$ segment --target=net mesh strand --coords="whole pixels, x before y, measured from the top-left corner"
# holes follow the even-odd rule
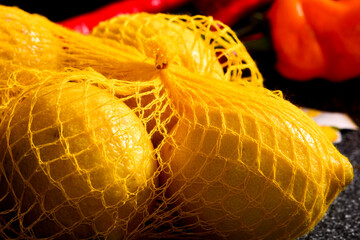
[[[315,123],[300,110],[283,98],[281,92],[272,92],[262,87],[262,77],[243,46],[228,27],[208,17],[137,14],[118,17],[99,25],[90,36],[84,36],[61,27],[38,15],[31,15],[16,8],[1,7],[0,16],[1,49],[0,104],[0,235],[6,239],[26,238],[71,239],[88,238],[129,239],[158,238],[175,239],[184,238],[203,239],[294,239],[311,230],[322,217],[335,197],[353,178],[352,167],[346,158],[340,154]],[[155,31],[157,27],[163,29],[161,36]],[[218,72],[218,63],[223,70]]]

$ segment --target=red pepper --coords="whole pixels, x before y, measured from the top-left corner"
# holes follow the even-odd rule
[[[208,15],[212,15],[215,19],[220,21],[230,26],[234,24],[247,15],[260,7],[269,4],[274,0],[224,0],[220,1],[208,0],[197,0],[197,6],[201,13]]]
[[[185,3],[190,0],[126,0],[122,1],[111,3],[92,12],[86,13],[66,20],[58,23],[71,29],[73,29],[84,34],[88,34],[92,29],[94,27],[100,22],[116,16],[120,14],[142,12],[146,12],[153,13],[165,11],[176,7],[181,5]]]
[[[275,0],[268,14],[268,18],[270,22],[273,43],[277,56],[276,68],[283,75],[288,78],[298,80],[308,80],[316,78],[323,78],[335,82],[339,82],[360,76],[360,0]]]

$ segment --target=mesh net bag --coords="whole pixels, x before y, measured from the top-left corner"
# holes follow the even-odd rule
[[[89,66],[108,77],[131,79],[131,75],[134,70],[129,71],[128,63],[137,64],[136,73],[137,81],[141,80],[138,75],[139,69],[143,71],[143,79],[147,81],[150,69],[145,67],[147,62],[153,66],[155,61],[161,69],[168,61],[174,64],[183,66],[192,71],[196,71],[200,74],[211,75],[221,80],[234,81],[262,86],[263,79],[250,55],[231,29],[220,22],[204,16],[170,15],[163,14],[151,15],[144,13],[115,18],[98,26],[92,35],[101,37],[101,38],[85,36],[62,27],[41,16],[24,12],[19,9],[0,6],[1,34],[0,42],[2,46],[0,58],[12,61],[22,65],[43,69],[60,70],[67,67],[85,68]],[[118,41],[108,41],[108,39],[115,39]]]
[[[210,75],[215,78],[222,80],[235,81],[247,81],[255,85],[262,85],[262,77],[250,56],[247,52],[244,46],[237,38],[235,33],[227,26],[218,21],[214,21],[211,17],[199,16],[176,15],[139,13],[140,14],[122,15],[103,22],[94,28],[91,34],[101,38],[112,39],[121,44],[135,47],[141,54],[158,60],[160,64],[165,60],[165,63],[180,65],[191,71],[206,75]],[[164,52],[157,53],[159,48]],[[160,55],[166,53],[164,57]]]
[[[7,239],[282,239],[294,239],[310,231],[323,216],[333,200],[353,179],[353,169],[347,158],[340,154],[315,123],[299,109],[283,98],[282,93],[269,91],[262,86],[262,77],[246,50],[228,27],[208,17],[139,14],[120,16],[98,25],[90,36],[84,36],[61,27],[38,15],[31,15],[16,8],[0,7],[0,68],[0,237]],[[158,29],[163,30],[159,36]]]

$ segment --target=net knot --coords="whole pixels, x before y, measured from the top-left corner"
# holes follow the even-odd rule
[[[165,42],[157,36],[147,40],[146,47],[148,52],[154,57],[155,61],[155,67],[160,70],[165,69],[168,67],[169,63],[169,57],[168,50],[166,42]]]
[[[167,52],[160,48],[157,48],[155,51],[155,67],[160,70],[165,69],[169,66],[168,65],[169,61]]]

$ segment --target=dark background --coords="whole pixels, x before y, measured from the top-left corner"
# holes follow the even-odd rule
[[[339,83],[333,83],[323,79],[316,79],[305,82],[299,82],[286,79],[279,75],[274,68],[274,64],[276,60],[275,54],[271,48],[271,40],[268,47],[263,48],[255,47],[250,44],[248,50],[256,62],[265,80],[265,86],[270,89],[282,90],[286,99],[299,106],[309,107],[321,110],[341,112],[346,113],[353,119],[356,124],[360,126],[360,78],[353,79]],[[353,240],[360,239],[360,131],[356,131],[342,130],[343,141],[335,146],[346,156],[347,156],[353,165],[354,169],[354,181],[334,200],[325,216],[319,223],[312,232],[300,239],[305,240]],[[57,1],[8,1],[0,1],[0,4],[11,6],[17,6],[28,12],[41,14],[53,21],[60,21],[76,15],[93,10],[114,1],[108,0],[95,0],[87,1],[75,0],[71,1],[67,0]],[[201,13],[201,9],[195,9],[193,4],[189,3],[171,11],[173,13],[186,13],[190,14]],[[235,31],[250,22],[253,16],[249,16],[233,27]],[[258,27],[267,34],[267,26],[265,20]]]
[[[53,21],[60,21],[79,14],[90,11],[114,1],[115,0],[71,0],[60,0],[62,1],[54,0],[45,1],[35,0],[1,0],[0,4],[10,6],[17,6],[26,11],[32,13],[38,13],[45,16]]]

